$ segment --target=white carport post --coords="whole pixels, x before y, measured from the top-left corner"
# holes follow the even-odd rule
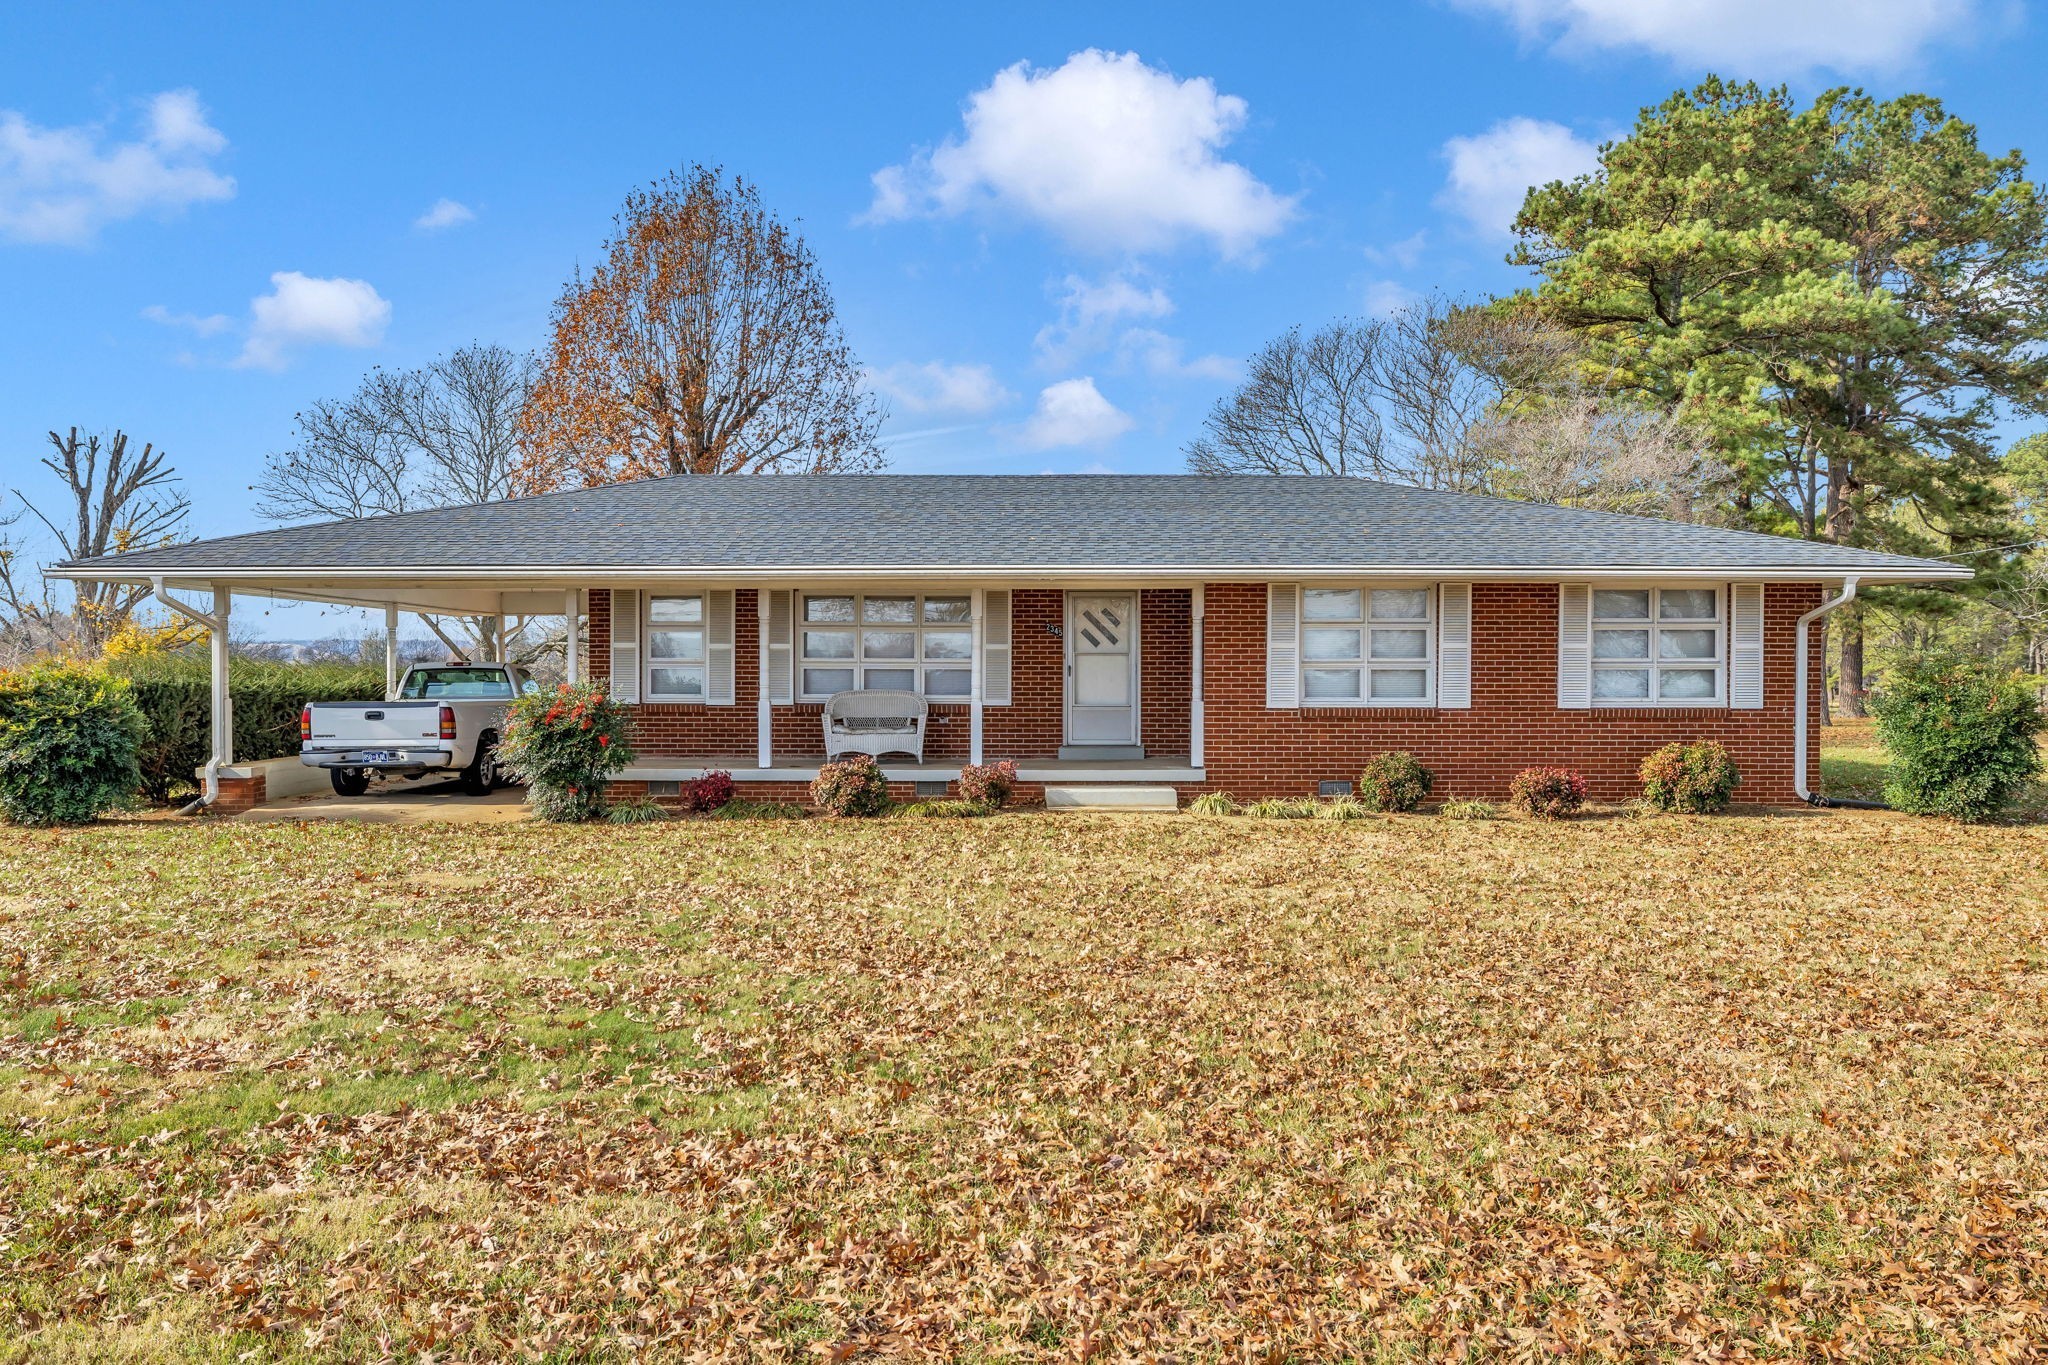
[[[983,761],[985,643],[984,638],[984,611],[985,589],[975,588],[971,596],[971,650],[972,654],[970,708],[970,764],[979,766]]]
[[[1190,745],[1189,766],[1200,769],[1204,766],[1205,731],[1204,662],[1205,586],[1197,583],[1191,590],[1191,646]]]
[[[398,609],[395,603],[385,606],[385,650],[386,700],[396,699],[398,677]]]
[[[214,623],[210,633],[212,747],[215,769],[233,764],[232,704],[229,672],[231,593],[226,584],[212,583]]]
[[[580,660],[579,642],[580,594],[578,589],[570,588],[565,591],[565,679],[571,683],[580,682],[579,670]]]

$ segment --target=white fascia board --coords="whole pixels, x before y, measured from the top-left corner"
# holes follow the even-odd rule
[[[277,569],[231,567],[142,570],[129,573],[52,568],[45,577],[144,584],[157,575],[173,586],[202,588],[216,581],[306,593],[310,583],[357,583],[366,596],[377,586],[408,589],[516,584],[536,590],[569,586],[639,586],[667,582],[720,586],[784,586],[946,583],[961,585],[1125,586],[1134,583],[1187,587],[1199,583],[1337,578],[1364,581],[1428,578],[1468,581],[1555,582],[1570,581],[1834,582],[1851,575],[1866,583],[1962,580],[1974,577],[1974,570],[1958,565],[1899,568],[1832,566],[1705,567],[1672,565],[1582,566],[1228,564],[1212,566],[996,566],[965,568],[923,566],[608,566],[587,568],[519,566],[414,567]]]

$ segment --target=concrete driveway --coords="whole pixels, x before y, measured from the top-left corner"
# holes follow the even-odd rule
[[[331,793],[288,797],[253,808],[233,818],[243,821],[341,820],[380,823],[508,823],[530,818],[523,788],[507,787],[481,797],[465,795],[457,779],[422,779],[416,782],[395,781],[375,783],[366,795],[345,798]]]

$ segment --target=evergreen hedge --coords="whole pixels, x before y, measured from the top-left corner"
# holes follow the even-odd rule
[[[1879,736],[1893,758],[1884,794],[1893,809],[1978,822],[1995,817],[2041,773],[2043,765],[2036,738],[2048,724],[2027,677],[1946,653],[1934,653],[1892,670],[1872,699]]]
[[[146,728],[131,698],[129,684],[100,667],[52,660],[0,675],[0,816],[13,823],[37,826],[84,823],[132,802],[137,784],[137,752]]]
[[[133,700],[149,726],[139,754],[142,793],[155,801],[166,801],[175,789],[192,785],[194,772],[209,756],[210,662],[206,657],[179,654],[136,657],[117,661],[109,667],[131,683]],[[236,761],[255,762],[299,753],[299,714],[306,702],[382,699],[386,682],[381,665],[297,664],[232,658],[229,671]]]

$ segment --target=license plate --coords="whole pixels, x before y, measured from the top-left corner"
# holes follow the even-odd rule
[[[366,763],[383,763],[400,761],[400,756],[397,752],[381,750],[365,750],[359,754],[360,761]]]

